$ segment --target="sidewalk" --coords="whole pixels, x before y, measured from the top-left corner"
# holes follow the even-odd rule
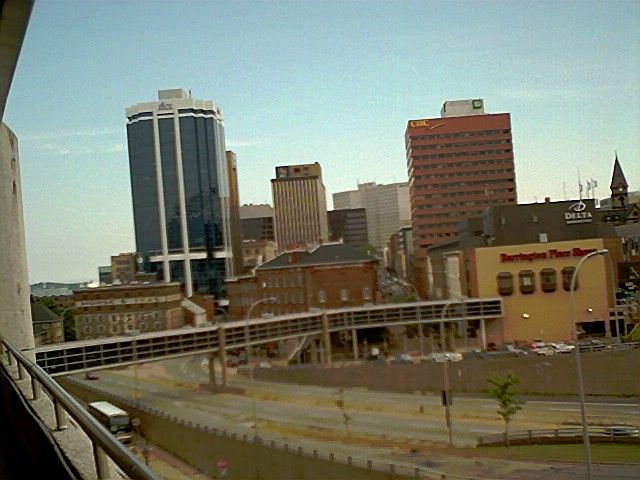
[[[215,477],[206,475],[198,471],[197,469],[181,460],[170,453],[161,449],[155,445],[150,444],[149,467],[163,479],[168,480],[208,480]],[[131,447],[137,457],[144,462],[143,449],[146,443],[141,438],[136,438]]]

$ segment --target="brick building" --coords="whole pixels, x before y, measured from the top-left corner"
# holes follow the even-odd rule
[[[457,223],[468,217],[480,215],[485,207],[503,204],[515,204],[517,199],[510,118],[509,113],[485,114],[482,99],[445,102],[441,111],[441,117],[408,121],[405,136],[406,157],[408,170],[414,247],[416,259],[414,263],[415,283],[422,297],[427,294],[426,273],[426,249],[434,244],[454,240],[457,236]]]
[[[254,309],[256,316],[265,313],[277,315],[307,311],[312,308],[328,309],[354,306],[378,302],[378,261],[359,249],[342,244],[324,244],[310,250],[299,249],[284,252],[272,260],[256,268],[255,275],[235,279],[227,283],[230,305],[230,315],[240,317],[244,316],[250,306],[256,299],[272,297],[276,299],[273,304],[262,304]]]
[[[181,305],[184,295],[178,283],[132,284],[79,289],[74,291],[76,339],[80,340],[111,336],[123,335],[132,331],[147,332],[182,327],[184,323],[184,313]]]

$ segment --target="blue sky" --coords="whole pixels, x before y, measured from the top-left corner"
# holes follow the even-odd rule
[[[19,138],[30,282],[95,280],[98,265],[107,264],[112,253],[135,250],[124,111],[125,107],[156,98],[158,89],[179,87],[192,90],[194,97],[214,100],[224,108],[227,148],[237,152],[242,203],[271,202],[270,180],[277,164],[321,162],[330,205],[332,192],[356,188],[358,181],[397,182],[407,180],[404,152],[404,132],[408,118],[436,117],[444,100],[484,98],[486,112],[511,112],[518,195],[521,204],[548,197],[557,200],[577,196],[577,171],[599,182],[597,197],[606,197],[616,149],[632,191],[640,189],[640,2],[479,2],[260,2],[36,1],[4,117]]]

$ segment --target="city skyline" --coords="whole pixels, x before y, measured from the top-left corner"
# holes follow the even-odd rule
[[[111,254],[135,248],[123,109],[159,89],[183,87],[220,104],[225,114],[227,148],[237,152],[241,203],[270,203],[269,178],[275,165],[321,162],[328,194],[355,188],[358,182],[374,181],[384,184],[407,181],[403,136],[408,119],[437,117],[443,101],[483,97],[488,113],[511,113],[518,201],[526,203],[549,196],[554,199],[578,197],[578,166],[584,179],[598,179],[597,198],[606,197],[616,149],[632,191],[638,188],[640,147],[638,117],[640,66],[629,59],[640,58],[637,34],[639,6],[631,2],[578,4],[473,3],[465,6],[417,2],[404,4],[308,3],[299,4],[213,3],[194,4],[187,12],[180,3],[113,5],[39,2],[35,4],[4,120],[19,137],[30,283],[96,279],[97,269]],[[148,29],[150,38],[140,43],[139,32],[148,25],[162,25],[168,17],[176,28]],[[198,76],[178,68],[185,61],[200,68]],[[466,25],[465,29],[451,28],[452,24]]]

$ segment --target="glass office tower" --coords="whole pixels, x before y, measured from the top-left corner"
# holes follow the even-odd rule
[[[161,272],[164,281],[176,281],[184,284],[187,297],[195,292],[210,294],[223,299],[224,274],[233,275],[229,221],[229,193],[222,111],[213,101],[193,100],[190,92],[179,89],[158,91],[158,101],[137,104],[126,109],[129,158],[136,241],[136,246],[147,271]]]

